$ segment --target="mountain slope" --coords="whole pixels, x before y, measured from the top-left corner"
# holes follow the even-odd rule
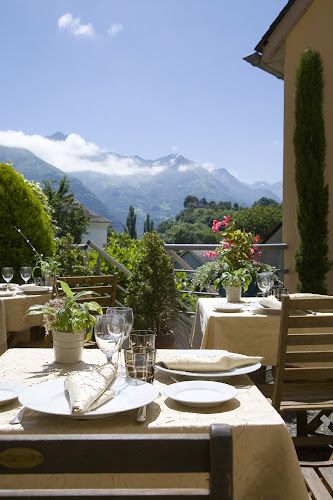
[[[85,187],[82,182],[72,175],[68,174],[44,161],[26,149],[20,148],[0,146],[0,163],[5,163],[12,162],[14,169],[23,174],[27,179],[36,181],[42,183],[43,180],[55,181],[57,184],[66,174],[69,180],[71,189],[78,201],[86,206],[93,211],[110,219],[111,214],[104,204],[99,201],[95,194]]]

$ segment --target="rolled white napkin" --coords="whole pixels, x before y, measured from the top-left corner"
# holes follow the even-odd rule
[[[88,412],[100,406],[113,397],[115,394],[112,384],[116,376],[118,366],[110,362],[90,371],[80,371],[72,373],[65,378],[64,386],[69,394],[70,405],[72,413],[76,413],[78,414]]]
[[[163,362],[167,368],[171,369],[198,372],[206,372],[225,371],[244,366],[255,364],[261,361],[264,358],[257,356],[247,356],[242,354],[230,352],[223,350],[190,350],[187,352],[178,352],[176,351],[168,356]]]
[[[272,309],[280,310],[281,308],[281,303],[279,300],[272,296],[273,297],[264,297],[258,300],[259,304],[264,307]]]

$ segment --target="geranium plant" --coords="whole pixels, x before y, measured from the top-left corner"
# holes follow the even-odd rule
[[[215,258],[215,260],[207,263],[197,269],[193,281],[194,288],[204,290],[207,286],[212,285],[216,288],[228,286],[237,287],[241,286],[246,291],[256,271],[257,263],[255,260],[256,255],[260,256],[262,254],[258,250],[258,244],[260,240],[260,236],[236,228],[235,223],[230,215],[226,215],[221,221],[214,219],[212,227],[212,232],[221,233],[222,238],[221,243],[214,251],[206,253],[206,257]]]
[[[75,293],[71,290],[67,283],[61,281],[60,284],[64,295],[55,297],[45,304],[39,304],[31,306],[28,311],[28,315],[36,315],[43,314],[43,323],[47,334],[54,331],[73,333],[91,332],[95,322],[95,316],[90,312],[102,314],[102,309],[98,303],[94,302],[78,302],[79,299],[90,297],[95,293],[91,291],[83,291]]]

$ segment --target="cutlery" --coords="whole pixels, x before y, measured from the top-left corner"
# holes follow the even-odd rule
[[[10,419],[9,424],[13,425],[18,424],[20,424],[22,421],[25,411],[26,408],[24,407],[22,407],[18,414],[11,420]]]
[[[144,422],[146,418],[146,405],[140,407],[137,414],[136,419],[137,422]]]

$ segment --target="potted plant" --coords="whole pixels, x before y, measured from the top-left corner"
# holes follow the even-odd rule
[[[37,264],[34,268],[32,272],[34,279],[39,270],[44,283],[47,286],[53,286],[56,277],[61,273],[62,269],[60,262],[56,259],[52,257],[43,258],[43,256],[38,256],[37,260]]]
[[[45,304],[40,304],[31,306],[28,311],[29,315],[43,314],[43,321],[45,328],[46,334],[52,333],[55,357],[55,361],[61,363],[75,363],[82,360],[83,345],[90,338],[95,321],[95,316],[91,312],[102,314],[102,308],[95,302],[86,302],[80,303],[79,299],[89,297],[94,293],[91,291],[85,291],[74,293],[66,283],[61,281],[60,284],[64,295],[55,297]]]
[[[220,232],[222,237],[221,244],[217,247],[215,251],[206,253],[207,257],[214,257],[215,260],[206,263],[198,268],[193,279],[193,288],[203,290],[209,286],[213,286],[218,290],[222,287],[225,289],[228,302],[239,302],[242,289],[246,291],[255,275],[256,267],[255,254],[262,255],[258,250],[257,245],[260,240],[260,235],[253,236],[252,233],[237,229],[232,217],[228,215],[224,217],[222,221],[214,219],[212,227],[213,232]]]
[[[146,232],[142,238],[139,253],[132,269],[132,275],[128,278],[126,304],[133,309],[134,317],[134,328],[151,330],[156,333],[156,345],[161,346],[172,342],[173,334],[171,330],[171,322],[174,318],[176,313],[176,286],[172,261],[166,253],[163,241],[156,232]]]

